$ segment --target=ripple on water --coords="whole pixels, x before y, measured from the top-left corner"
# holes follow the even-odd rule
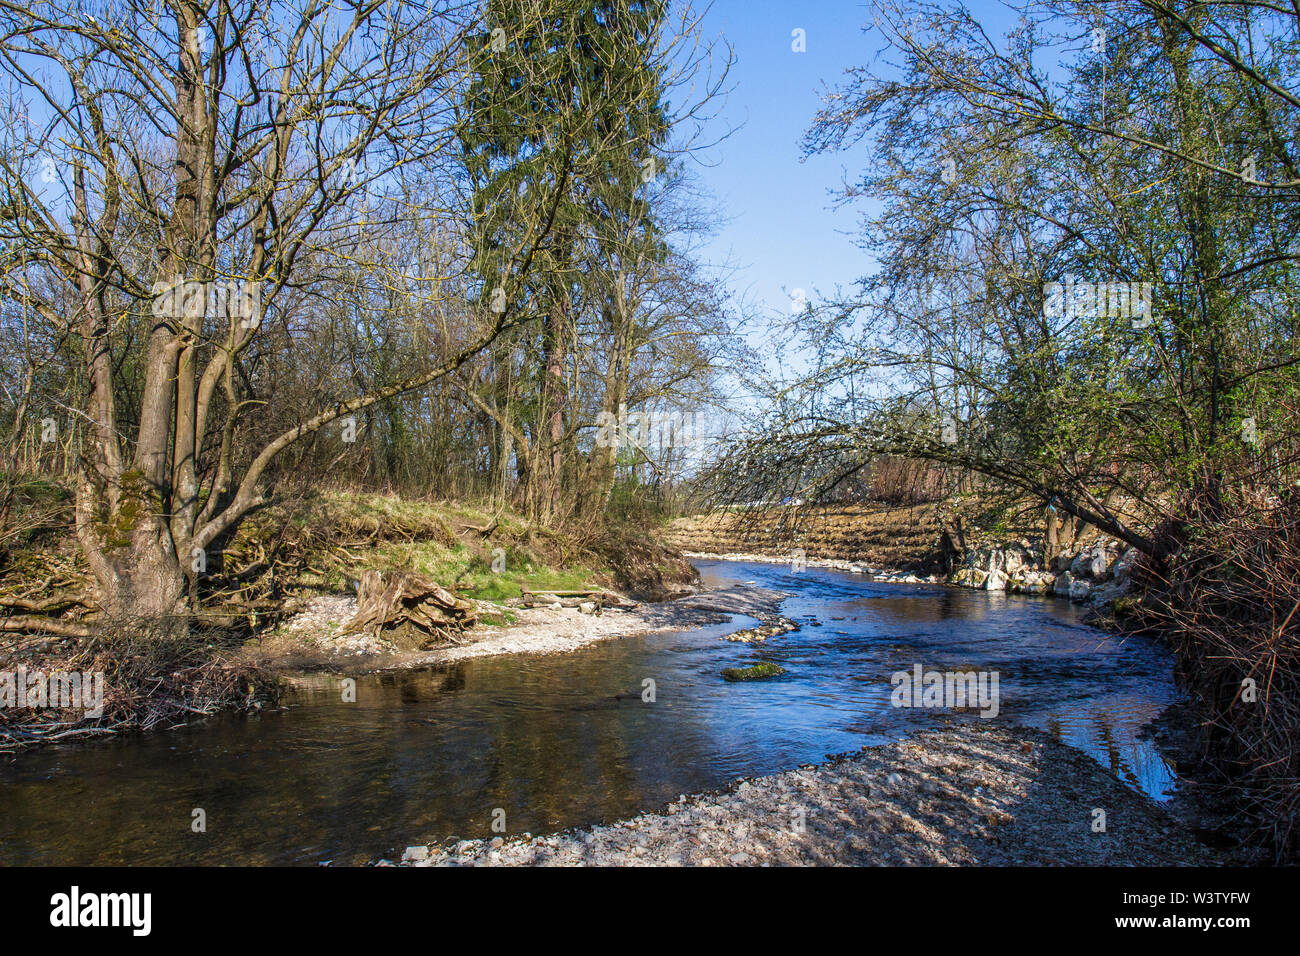
[[[363,861],[415,842],[490,836],[493,811],[505,810],[507,833],[539,832],[615,819],[661,806],[681,793],[717,788],[736,776],[770,773],[951,720],[946,711],[892,708],[890,674],[919,664],[938,670],[998,670],[1002,719],[1038,726],[1088,753],[1131,785],[1160,798],[1173,786],[1173,775],[1140,729],[1176,698],[1168,652],[1143,640],[1120,642],[1080,623],[1078,610],[1063,601],[1013,597],[925,585],[875,584],[848,573],[810,567],[796,575],[777,565],[699,562],[706,581],[747,580],[791,593],[781,611],[802,629],[752,646],[722,641],[720,635],[754,623],[746,617],[711,628],[602,642],[569,654],[471,659],[436,669],[361,677],[355,704],[343,704],[337,679],[317,676],[300,682],[285,713],[218,719],[167,733],[33,751],[0,768],[0,863],[301,863]],[[770,681],[728,684],[718,672],[758,660],[778,661],[788,672]],[[207,833],[191,832],[191,811],[201,806],[207,813]],[[655,703],[641,700],[646,680],[654,680]]]

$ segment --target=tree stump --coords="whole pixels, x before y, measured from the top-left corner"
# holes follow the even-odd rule
[[[361,576],[358,588],[358,612],[343,628],[342,633],[372,632],[377,636],[384,632],[411,639],[424,649],[440,643],[460,643],[459,634],[478,622],[474,603],[459,598],[423,575],[413,572],[368,570]]]

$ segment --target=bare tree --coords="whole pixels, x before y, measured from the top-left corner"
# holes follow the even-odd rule
[[[513,311],[474,313],[467,323],[443,329],[430,366],[320,407],[241,455],[235,441],[238,430],[255,426],[265,400],[249,397],[244,361],[274,322],[282,301],[321,270],[370,272],[365,239],[393,221],[438,213],[400,190],[410,170],[436,179],[454,153],[451,119],[476,10],[453,0],[362,0],[352,3],[195,0],[20,4],[0,0],[0,72],[21,95],[24,118],[41,133],[2,161],[7,219],[36,263],[69,288],[88,393],[79,415],[89,426],[77,486],[76,529],[108,613],[163,619],[184,619],[186,583],[204,565],[206,549],[264,498],[263,479],[277,454],[326,425],[448,376],[515,320]],[[541,202],[504,257],[504,284],[518,282],[552,224],[553,207]],[[123,408],[123,335],[142,328],[128,347],[139,386],[137,415]],[[441,295],[437,281],[427,284],[429,302]]]

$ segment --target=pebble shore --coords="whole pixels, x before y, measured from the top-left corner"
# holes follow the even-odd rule
[[[735,781],[723,792],[683,796],[663,810],[606,825],[541,836],[526,835],[408,847],[399,865],[427,866],[498,865],[582,866],[941,865],[1214,865],[1214,855],[1156,802],[1126,786],[1088,756],[1034,729],[974,722],[914,734],[904,740],[781,773]],[[1098,830],[1098,810],[1105,811],[1105,831]]]
[[[575,607],[509,608],[516,620],[505,626],[479,625],[462,635],[463,643],[427,651],[400,652],[388,641],[369,633],[342,635],[340,627],[356,613],[357,605],[354,595],[328,595],[315,597],[281,627],[266,636],[278,642],[270,648],[287,657],[286,649],[315,656],[317,662],[348,662],[380,670],[416,668],[474,658],[515,654],[554,654],[571,652],[600,641],[660,632],[686,630],[725,622],[739,615],[767,623],[772,634],[795,627],[779,618],[777,611],[787,593],[745,583],[713,588],[692,589],[674,600],[606,608],[600,614],[586,613]],[[480,611],[501,614],[503,607],[483,604]]]

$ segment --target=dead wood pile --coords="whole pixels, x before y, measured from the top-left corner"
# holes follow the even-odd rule
[[[343,628],[343,633],[369,632],[378,635],[387,632],[413,639],[423,648],[441,643],[461,643],[460,634],[478,622],[476,605],[457,596],[425,576],[414,572],[394,571],[380,571],[371,569],[363,573],[358,586],[358,612]]]

